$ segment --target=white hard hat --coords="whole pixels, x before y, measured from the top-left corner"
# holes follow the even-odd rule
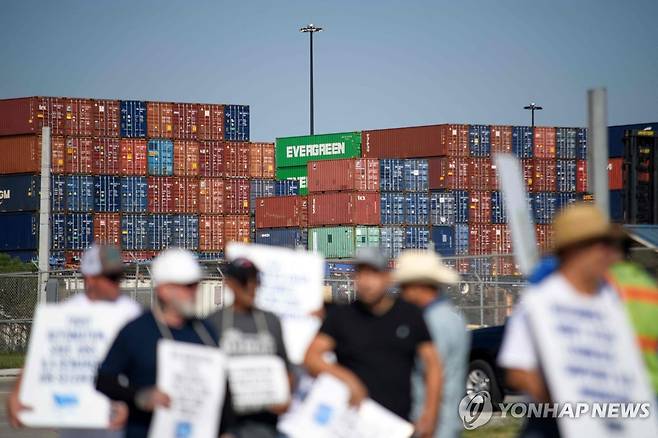
[[[194,255],[190,251],[180,248],[169,248],[160,253],[153,261],[151,271],[152,281],[155,286],[168,283],[184,285],[198,283],[202,277],[202,269]]]

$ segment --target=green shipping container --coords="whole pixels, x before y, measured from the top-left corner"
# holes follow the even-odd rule
[[[299,181],[300,186],[299,195],[308,195],[307,176],[307,166],[298,166],[296,167],[291,167],[277,168],[276,173],[276,180],[283,180],[290,179]]]
[[[357,157],[361,156],[361,132],[350,132],[346,133],[325,134],[309,136],[284,137],[276,139],[276,164],[277,168],[304,166],[310,161],[351,158]]]
[[[356,248],[368,246],[379,246],[380,234],[378,227],[327,227],[325,228],[310,228],[308,234],[308,248],[312,251],[315,249],[327,259],[334,259],[355,258]]]

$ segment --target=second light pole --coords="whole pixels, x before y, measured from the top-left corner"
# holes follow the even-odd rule
[[[313,78],[313,35],[315,32],[319,32],[323,30],[323,28],[314,26],[312,23],[307,26],[300,28],[300,32],[305,33],[309,33],[310,37],[310,135],[314,135],[314,101]]]
[[[534,102],[529,105],[525,106],[524,109],[529,110],[531,110],[532,115],[531,118],[532,126],[534,129],[535,123],[535,111],[542,110],[544,108],[538,105],[537,106]]]

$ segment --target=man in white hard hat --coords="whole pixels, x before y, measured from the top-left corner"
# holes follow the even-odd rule
[[[408,250],[400,255],[394,275],[394,281],[399,285],[403,298],[423,309],[424,317],[441,360],[442,366],[441,403],[434,437],[459,437],[463,429],[458,413],[458,406],[464,394],[464,385],[470,346],[470,339],[463,316],[453,305],[443,289],[458,282],[460,277],[457,272],[443,264],[440,257],[432,251],[422,251]],[[417,418],[424,403],[425,391],[421,368],[417,369],[413,376],[412,385],[414,399],[413,416]]]
[[[94,244],[82,254],[80,269],[84,279],[85,292],[76,294],[59,305],[66,306],[90,306],[100,302],[113,305],[113,316],[126,323],[141,314],[142,308],[133,300],[120,293],[120,282],[124,272],[124,265],[122,261],[120,250],[115,246]],[[120,430],[108,430],[69,429],[60,431],[60,438],[120,438],[124,433]],[[12,427],[22,427],[19,417],[20,410],[30,409],[20,403],[19,396],[22,374],[18,378],[14,388],[7,401],[8,418]],[[121,429],[127,417],[127,406],[121,402],[112,403],[113,412],[110,426],[114,429]],[[106,333],[107,342],[113,339],[116,333]]]
[[[121,330],[97,373],[97,389],[113,400],[123,401],[128,404],[130,410],[125,432],[125,438],[147,438],[153,412],[156,407],[167,407],[170,402],[168,395],[159,390],[156,386],[157,343],[161,338],[190,343],[217,347],[217,338],[214,329],[208,324],[195,318],[195,304],[197,287],[202,277],[202,270],[193,254],[185,249],[171,248],[162,252],[152,263],[151,274],[157,297],[157,302],[152,311],[147,312],[127,325]],[[230,407],[227,399],[221,425],[223,426]]]

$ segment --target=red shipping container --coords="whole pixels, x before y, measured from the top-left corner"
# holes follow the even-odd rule
[[[124,262],[130,264],[139,261],[145,261],[153,259],[157,255],[157,251],[122,251],[122,258]]]
[[[298,196],[285,196],[279,197],[256,198],[255,223],[257,229],[264,228],[295,227],[303,228],[308,226],[308,203],[306,197]]]
[[[224,251],[224,235],[225,221],[223,216],[213,215],[201,215],[199,219],[199,251],[207,251],[220,252]]]
[[[250,181],[246,179],[233,179],[231,180],[225,180],[224,191],[224,212],[231,214],[249,214],[250,188]]]
[[[538,158],[544,158],[549,159],[556,158],[556,132],[554,127],[534,127],[533,157]]]
[[[249,177],[249,143],[241,142],[224,142],[224,170],[225,176],[232,177]]]
[[[66,173],[75,174],[92,174],[94,165],[93,164],[93,142],[91,138],[87,138],[67,137],[65,147],[66,156],[65,157],[65,169]]]
[[[380,222],[380,195],[376,193],[325,193],[321,194],[311,194],[308,198],[308,221],[310,226],[323,225],[378,225]]]
[[[492,215],[491,210],[491,192],[479,191],[471,191],[469,194],[469,223],[473,224],[482,223],[490,224]]]
[[[512,242],[511,237],[511,233],[509,228],[507,224],[493,224],[492,227],[492,254],[513,254]]]
[[[147,142],[143,139],[126,139],[122,138],[120,141],[120,167],[122,175],[146,175],[147,171]]]
[[[69,98],[64,100],[65,108],[64,134],[68,136],[83,136],[88,137],[95,135],[94,124],[94,101],[90,99]]]
[[[443,158],[433,158],[428,160],[429,171],[429,186],[430,190],[439,189],[451,189],[468,190],[471,184],[469,177],[470,164],[471,162],[469,158],[457,157],[445,157]]]
[[[250,242],[250,218],[248,214],[246,215],[229,215],[225,216],[224,241],[228,243],[233,241],[246,243]]]
[[[532,166],[533,170],[532,179],[529,186],[531,192],[555,192],[557,189],[557,167],[555,159],[532,159]]]
[[[174,207],[173,211],[179,213],[199,213],[199,179],[190,177],[172,177],[172,190],[174,201]]]
[[[39,172],[41,165],[40,161],[41,155],[41,136],[33,135],[18,135],[12,136],[0,137],[0,151],[2,151],[2,159],[0,159],[0,174],[23,173],[30,173]]]
[[[210,177],[219,177],[224,176],[225,160],[224,161],[225,150],[224,143],[215,141],[201,141],[199,144],[199,167],[201,176]]]
[[[64,251],[64,267],[67,269],[79,269],[81,257],[82,255],[82,251]]]
[[[173,138],[182,139],[197,139],[197,121],[198,107],[196,104],[186,103],[173,103]]]
[[[168,102],[147,102],[147,136],[151,138],[172,138],[173,132],[173,104]]]
[[[118,100],[95,100],[94,103],[93,122],[95,135],[102,137],[119,137],[120,133],[120,104]]]
[[[497,176],[491,158],[471,158],[469,161],[469,190],[480,190],[489,191],[496,190],[497,186]]]
[[[93,156],[92,161],[94,174],[115,175],[119,175],[121,170],[120,163],[120,144],[118,138],[103,137],[105,138],[93,138]]]
[[[469,224],[469,251],[471,255],[490,255],[492,251],[493,228],[491,224]]]
[[[224,213],[224,196],[225,180],[220,178],[201,178],[199,182],[199,209],[200,213],[213,214],[219,214]]]
[[[587,164],[587,160],[577,160],[576,169],[576,191],[579,193],[583,193],[588,192],[588,177],[587,170],[588,172]]]
[[[199,104],[197,116],[198,125],[197,134],[199,139],[208,140],[223,140],[224,136],[224,106],[216,104]]]
[[[95,213],[93,219],[94,242],[98,244],[107,244],[120,246],[121,242],[121,217],[119,213]]]
[[[491,152],[492,156],[496,153],[512,153],[512,126],[494,125],[490,125],[490,136]]]
[[[177,176],[199,176],[199,142],[192,140],[174,140],[174,160],[173,173]]]
[[[40,134],[42,127],[47,126],[51,128],[51,135],[64,135],[64,99],[56,97],[27,97],[23,98],[0,100],[0,135],[11,135],[35,133]]]
[[[379,191],[380,181],[379,159],[349,159],[317,161],[312,161],[307,164],[307,172],[308,176],[307,181],[309,192],[342,191],[354,191],[375,192]]]
[[[149,176],[147,179],[148,189],[148,202],[147,211],[153,213],[170,213],[175,212],[173,185],[173,177],[153,177]]]
[[[274,143],[263,143],[263,173],[262,177],[265,179],[275,179],[275,147]]]
[[[56,137],[51,137],[51,172],[54,174],[58,174],[65,173],[66,150],[65,141],[64,137],[54,136]]]
[[[623,179],[624,158],[610,158],[608,166],[609,190],[623,190]]]
[[[362,131],[362,156],[368,158],[403,158],[445,156],[447,151],[443,146],[441,139],[441,125],[431,125],[429,126],[424,126],[384,129],[367,131]]]
[[[553,229],[552,225],[541,225],[539,224],[535,226],[536,228],[536,235],[538,247],[543,251],[548,251],[552,250],[553,244]]]
[[[446,152],[444,155],[451,157],[467,157],[470,155],[469,142],[469,125],[463,124],[448,124],[446,125],[441,125],[441,150]]]
[[[249,149],[248,176],[251,178],[262,178],[263,170],[263,150],[262,143],[249,143]]]
[[[521,168],[523,175],[524,180],[526,184],[526,189],[529,190],[534,180],[534,167],[532,159],[521,159]]]

